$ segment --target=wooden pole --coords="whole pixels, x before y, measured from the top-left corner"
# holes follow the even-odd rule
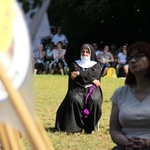
[[[8,139],[5,128],[4,129],[4,124],[0,123],[0,139],[1,145],[3,150],[11,150]]]
[[[47,146],[44,141],[38,128],[36,123],[36,119],[30,113],[30,112],[27,107],[22,96],[18,90],[14,88],[12,82],[7,75],[7,73],[1,62],[0,63],[0,78],[9,96],[10,100],[11,103],[15,110],[18,115],[18,117],[21,121],[28,135],[32,145],[33,145],[34,149],[38,150],[53,150],[53,147],[47,147]]]
[[[9,124],[5,124],[7,125],[4,125],[4,129],[5,128],[9,143],[12,150],[23,150],[23,146],[19,143],[21,142],[19,138],[18,132],[13,129],[12,126],[9,125]]]
[[[36,117],[36,119],[38,126],[39,130],[41,133],[42,138],[44,139],[45,143],[48,147],[53,147],[45,131],[45,130],[42,125],[41,121],[39,120],[40,119]]]
[[[24,150],[23,144],[21,142],[18,132],[9,125],[7,124],[1,123],[0,126],[0,141],[2,145],[2,148],[0,149],[7,150],[12,150],[10,149],[15,150]]]

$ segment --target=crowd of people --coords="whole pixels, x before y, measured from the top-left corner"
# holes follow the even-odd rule
[[[34,69],[33,73],[34,75],[39,74],[55,74],[68,75],[68,69],[69,71],[68,65],[65,59],[66,52],[68,44],[68,40],[66,36],[62,32],[62,28],[58,27],[55,34],[49,38],[41,41],[41,45],[38,50],[34,51],[33,56],[33,67]],[[116,71],[117,78],[118,77],[125,77],[128,72],[128,63],[126,57],[127,50],[128,46],[127,42],[121,46],[117,48],[116,44],[108,45],[107,44],[100,48],[99,47],[97,43],[91,43],[91,46],[94,48],[96,55],[98,61],[101,66],[101,76],[103,77],[107,75],[107,72],[109,68],[113,67]]]
[[[45,41],[41,43],[41,46],[38,51],[37,50],[35,54],[34,52],[33,59],[34,75],[37,74],[62,74],[60,75],[68,74],[68,65],[65,59],[67,43],[65,46],[62,41],[58,41],[58,42],[54,44],[53,39],[48,39],[45,43]],[[126,57],[128,56],[126,56],[128,44],[126,43],[122,46],[117,49],[115,48],[113,51],[114,45],[114,43],[112,46],[106,45],[105,44],[103,49],[99,49],[97,43],[93,43],[91,44],[95,51],[96,56],[98,61],[101,66],[101,70],[102,72],[101,76],[103,77],[106,76],[108,69],[112,67],[115,68],[117,77],[125,77],[128,72],[128,63]]]
[[[99,48],[97,43],[92,43],[93,48],[94,47],[98,62],[100,63],[102,72],[102,77],[106,76],[107,72],[109,68],[114,68],[116,71],[116,76],[119,77],[125,77],[127,75],[128,71],[128,63],[126,57],[127,59],[127,51],[128,45],[129,44],[125,43],[121,46],[118,49],[117,46],[114,44],[110,45],[112,46],[106,45],[104,45],[104,47],[100,49],[101,48]]]
[[[67,72],[68,64],[66,63],[65,56],[68,42],[67,37],[63,34],[62,33],[62,28],[60,27],[57,28],[57,33],[51,37],[47,38],[49,39],[44,39],[41,41],[41,45],[40,48],[33,53],[33,69],[34,69],[33,73],[34,75],[39,74],[55,74],[57,73],[62,75],[67,74]]]

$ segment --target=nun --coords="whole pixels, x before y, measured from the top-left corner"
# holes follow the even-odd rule
[[[102,113],[101,107],[102,105],[103,97],[101,87],[101,67],[97,60],[94,48],[89,44],[84,44],[81,48],[80,55],[80,59],[73,62],[72,62],[69,73],[69,84],[67,93],[64,99],[60,105],[56,113],[56,116],[55,129],[60,132],[75,133],[79,132],[81,133],[82,131],[87,134],[91,134],[101,117]]]

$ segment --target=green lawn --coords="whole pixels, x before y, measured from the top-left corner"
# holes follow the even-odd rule
[[[37,116],[39,117],[43,124],[44,128],[48,129],[47,130],[47,134],[51,141],[55,149],[56,150],[110,150],[114,145],[114,144],[111,140],[108,129],[109,123],[109,119],[111,108],[111,101],[109,100],[115,89],[120,86],[124,85],[124,79],[120,78],[102,78],[101,81],[101,85],[103,92],[104,99],[102,107],[102,111],[103,111],[102,117],[99,123],[100,124],[99,129],[100,127],[99,132],[95,132],[92,134],[88,135],[83,133],[84,134],[75,133],[77,134],[68,135],[65,133],[53,132],[55,122],[55,118],[57,109],[65,96],[66,92],[67,92],[68,80],[68,76],[52,75],[36,75],[38,76],[34,76],[34,81],[35,97],[34,102],[35,100],[36,110]],[[28,140],[26,136],[24,134],[22,139],[25,146],[26,150],[31,150],[31,148]]]

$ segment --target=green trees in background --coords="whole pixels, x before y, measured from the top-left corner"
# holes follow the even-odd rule
[[[86,0],[71,0],[73,1],[67,0],[51,0],[50,6],[48,10],[49,19],[51,24],[57,26],[62,26],[64,32],[68,37],[70,49],[78,49],[85,41],[90,43],[95,41],[101,46],[101,42],[110,44],[114,43],[118,45],[125,43],[123,42],[131,43],[135,41],[140,40],[150,41],[150,31],[149,27],[150,25],[149,21],[150,13],[149,9],[150,5],[150,1],[144,0]],[[72,50],[75,51],[77,50]]]
[[[47,10],[51,26],[62,26],[64,34],[66,35],[69,41],[69,48],[72,53],[77,51],[84,42],[90,42],[88,43],[96,42],[100,45],[102,42],[105,43],[110,44],[114,43],[118,45],[125,43],[123,42],[131,43],[138,40],[144,40],[150,42],[150,28],[149,30],[150,22],[149,24],[150,13],[149,9],[150,5],[150,1],[146,0],[70,0],[51,0],[51,2],[48,11]],[[24,10],[28,9],[27,0],[18,0],[27,3],[24,6]],[[42,0],[32,0],[35,6]],[[67,55],[70,56],[70,54]]]

